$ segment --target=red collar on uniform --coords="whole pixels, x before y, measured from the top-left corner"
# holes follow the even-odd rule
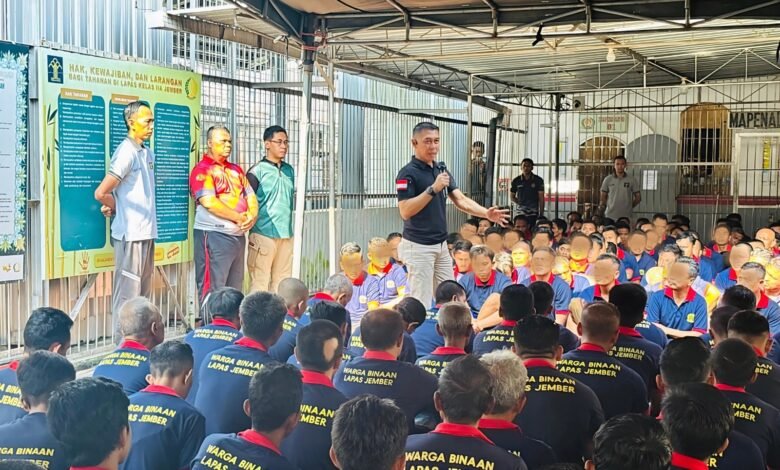
[[[601,286],[595,283],[594,288],[594,298],[600,298],[602,297],[601,290]],[[615,280],[613,287],[619,285],[619,281]]]
[[[535,275],[531,275],[531,282],[543,281],[550,285],[551,285],[554,279],[554,274],[550,273],[547,279],[540,279]]]
[[[140,391],[144,392],[164,394],[181,398],[179,394],[173,389],[169,387],[160,385],[149,385]]]
[[[689,286],[686,295],[685,302],[690,302],[694,300],[696,296],[696,292]],[[665,288],[664,291],[665,296],[673,300],[674,300],[674,294],[672,289],[670,288]]]
[[[616,255],[618,258],[621,261],[625,259],[625,251],[619,247],[617,247],[617,250]]]
[[[619,334],[632,337],[637,337],[641,338],[642,336],[635,328],[623,327],[619,327]]]
[[[319,293],[315,293],[312,297],[312,299],[316,300],[331,301],[335,301],[335,299],[330,295],[326,293],[322,292],[317,292]]]
[[[703,250],[702,256],[706,258],[712,258],[713,254],[712,250],[710,248],[706,248],[706,246]]]
[[[142,344],[136,341],[132,340],[125,340],[119,345],[119,349],[128,349],[139,350],[149,352],[148,348]]]
[[[656,250],[653,249],[653,250],[646,251],[647,254],[652,257],[653,256],[655,255]]]
[[[729,280],[737,281],[738,277],[736,272],[733,268],[729,268],[728,275]]]
[[[279,455],[282,455],[279,449],[271,440],[252,429],[249,429],[244,431],[237,434],[237,436],[253,444],[264,447],[274,452]]]
[[[225,319],[221,318],[214,318],[210,324],[214,326],[222,326],[231,327],[235,329],[239,329],[237,325]]]
[[[759,349],[760,348],[753,347],[754,351],[758,357],[764,357],[766,356],[765,352]]]
[[[331,379],[323,373],[315,371],[305,370],[301,370],[302,378],[302,382],[305,384],[318,385],[322,385],[328,387],[333,388],[333,384]]]
[[[503,420],[497,419],[484,418],[479,420],[478,424],[478,428],[484,429],[507,430],[511,429],[514,430],[516,429],[519,430],[519,426],[510,421]]]
[[[263,344],[245,336],[238,340],[233,344],[259,350],[267,353],[267,347],[263,345]]]
[[[708,465],[704,462],[688,456],[674,452],[672,452],[671,459],[671,466],[676,467],[682,468],[688,470],[708,470]]]
[[[496,272],[495,270],[491,270],[490,276],[487,281],[483,283],[476,274],[475,272],[474,276],[475,284],[478,287],[483,287],[492,286],[495,284]]]
[[[556,369],[556,367],[547,360],[543,359],[535,358],[523,360],[523,364],[528,368],[538,368],[536,367]]]
[[[3,369],[7,368],[12,370],[15,371],[18,369],[19,361],[15,360],[2,366],[0,366],[0,370]]]
[[[480,439],[494,446],[494,443],[489,439],[477,428],[472,426],[445,422],[438,424],[432,433],[442,434],[463,437],[467,437]]]
[[[386,361],[395,361],[398,359],[387,352],[383,351],[366,350],[362,357],[366,359],[370,359]]]
[[[362,286],[366,279],[367,275],[366,271],[361,271],[361,272],[358,277],[353,280],[352,281],[353,286]]]
[[[604,348],[598,345],[591,343],[584,342],[577,349],[581,351],[589,351],[600,352],[606,354],[607,352]]]
[[[292,318],[297,320],[297,319],[293,313],[289,310],[287,310],[287,316],[291,317]]]
[[[372,267],[379,273],[380,272],[386,275],[387,274],[391,271],[393,267],[393,263],[388,262],[388,263],[384,268],[380,268],[376,266],[376,265],[372,263]]]
[[[576,260],[570,260],[570,268],[572,272],[579,273],[585,273],[587,270],[590,262],[586,259],[578,261]]]
[[[464,349],[453,347],[441,346],[443,347],[438,347],[432,351],[431,355],[452,355],[456,354],[465,355],[466,353]]]
[[[514,328],[517,324],[518,322],[515,320],[502,320],[500,324],[500,326],[510,327]]]
[[[454,265],[453,268],[453,273],[454,275],[463,274],[467,274],[471,272],[471,268],[466,271],[462,272],[458,269],[457,265]]]
[[[726,384],[716,383],[715,386],[718,390],[725,391],[729,391],[742,393],[746,393],[746,391],[745,387],[741,387],[731,386]]]
[[[763,309],[768,307],[770,299],[769,298],[762,290],[756,305],[757,309]]]

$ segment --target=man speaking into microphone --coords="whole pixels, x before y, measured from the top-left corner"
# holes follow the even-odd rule
[[[446,216],[446,195],[459,210],[476,217],[484,218],[503,225],[508,221],[509,211],[495,207],[485,208],[462,193],[443,162],[436,162],[440,147],[439,127],[430,122],[421,122],[414,127],[411,142],[414,152],[411,162],[402,168],[397,175],[396,184],[400,214],[404,222],[403,239],[398,248],[399,257],[405,264],[408,270],[409,295],[420,300],[427,308],[431,305],[434,289],[443,281],[453,279],[453,266],[446,242],[448,231]]]

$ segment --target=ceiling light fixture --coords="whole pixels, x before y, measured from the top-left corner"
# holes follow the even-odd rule
[[[610,63],[612,63],[616,61],[616,55],[614,50],[611,46],[608,50],[606,57],[606,61]]]

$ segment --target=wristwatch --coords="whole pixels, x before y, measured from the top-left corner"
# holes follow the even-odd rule
[[[425,191],[425,193],[433,197],[434,196],[437,194],[432,185],[428,187],[427,187]]]

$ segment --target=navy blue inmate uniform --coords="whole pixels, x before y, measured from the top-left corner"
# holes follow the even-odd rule
[[[427,312],[425,321],[417,327],[411,334],[413,340],[414,340],[418,358],[429,355],[438,347],[443,347],[445,343],[443,337],[437,333],[436,328],[438,320],[439,305],[437,305]]]
[[[191,465],[192,470],[205,469],[236,470],[254,469],[261,470],[297,470],[299,469],[282,456],[281,451],[269,439],[252,429],[235,434],[213,434],[206,438]]]
[[[480,431],[472,426],[449,423],[441,423],[432,432],[425,434],[408,436],[406,446],[406,470],[430,468],[446,468],[450,470],[477,470],[491,468],[506,470],[526,470],[527,466],[522,459],[497,446]]]
[[[472,311],[472,316],[476,318],[485,301],[493,294],[500,294],[504,288],[512,284],[511,279],[502,273],[493,270],[490,275],[487,281],[483,282],[472,272],[465,275],[458,281],[465,290],[467,297],[467,302]]]
[[[214,433],[237,432],[250,426],[250,418],[244,413],[243,403],[248,397],[249,382],[256,372],[272,361],[265,348],[262,344],[247,337],[243,337],[232,344],[212,352],[205,359],[200,368],[199,375],[201,382],[194,404],[206,419],[206,436]]]
[[[763,352],[756,348],[754,349],[758,357],[758,361],[756,369],[756,379],[754,383],[750,384],[746,387],[746,391],[765,401],[776,408],[780,409],[780,367],[774,362],[766,358]]]
[[[475,336],[473,350],[473,354],[480,356],[496,350],[509,349],[514,343],[514,335],[513,331],[518,321],[508,320],[502,320],[498,325],[491,329],[482,331]]]
[[[728,434],[729,445],[723,453],[716,453],[711,456],[708,462],[708,468],[722,470],[766,470],[766,465],[760,449],[755,442],[740,432],[733,430]]]
[[[150,385],[130,397],[129,414],[129,422],[132,433],[132,445],[129,455],[120,468],[128,470],[152,468],[162,470],[175,470],[186,468],[195,456],[205,436],[205,417],[170,388],[157,385]]]
[[[417,366],[430,373],[438,378],[447,365],[454,360],[467,354],[464,350],[459,348],[442,346],[434,350],[431,354],[419,358],[416,362]]]
[[[648,391],[656,388],[656,384],[655,379],[659,372],[660,363],[660,359],[663,349],[656,344],[645,339],[635,328],[619,327],[619,335],[616,344],[610,352],[610,355],[614,357],[640,375],[648,388]]]
[[[344,363],[334,379],[335,387],[348,398],[353,398],[362,394],[371,394],[381,398],[388,398],[393,400],[406,415],[410,431],[414,431],[414,424],[415,416],[421,413],[434,413],[433,394],[438,388],[437,378],[415,365],[399,361],[391,355],[385,352],[368,350],[363,356]]]
[[[122,385],[123,389],[128,396],[137,392],[148,385],[146,377],[150,372],[149,362],[150,352],[144,345],[132,340],[124,340],[115,351],[103,358],[93,372],[93,377],[104,377],[115,381]]]
[[[344,352],[344,360],[347,361],[363,355],[366,349],[363,344],[360,334],[360,327],[357,327],[350,337],[349,343]],[[413,364],[418,357],[415,342],[412,336],[405,331],[403,333],[404,338],[401,351],[398,358],[399,361]]]
[[[625,413],[643,413],[647,411],[649,405],[647,388],[643,379],[629,367],[625,366],[617,359],[608,355],[604,349],[597,345],[589,343],[583,343],[579,348],[564,355],[562,360],[558,364],[558,369],[562,372],[581,381],[593,390],[601,403],[606,419]]]
[[[592,390],[583,383],[559,371],[546,359],[526,359],[524,363],[528,372],[528,381],[526,387],[527,403],[515,421],[528,437],[543,441],[553,449],[558,461],[582,464],[582,458],[587,456],[588,448],[593,435],[604,421],[604,414],[598,398]]]
[[[213,351],[221,348],[236,341],[243,336],[235,324],[229,321],[221,318],[214,318],[211,324],[200,327],[188,333],[185,337],[184,341],[192,348],[194,360],[193,369],[193,383],[187,398],[188,402],[193,403],[196,395],[199,384],[197,375],[201,365],[206,356]]]
[[[18,383],[16,371],[19,363],[18,361],[13,361],[0,367],[0,425],[11,422],[26,415],[21,400],[21,392]]]
[[[645,320],[644,320],[635,326],[635,330],[641,334],[646,339],[661,347],[662,349],[665,348],[669,341],[665,333],[656,325]]]
[[[302,370],[303,396],[300,408],[300,419],[298,424],[290,435],[284,439],[281,445],[282,454],[293,464],[303,469],[312,470],[330,470],[335,469],[329,455],[329,450],[331,446],[331,431],[333,419],[336,411],[347,399],[342,393],[335,389],[330,378],[319,372]]]
[[[730,386],[723,384],[716,384],[716,388],[720,389],[732,403],[735,419],[734,429],[744,434],[756,443],[765,457],[767,465],[771,468],[780,468],[780,411],[767,403],[748,393],[743,388]]]
[[[556,463],[556,458],[551,447],[543,442],[538,440],[532,439],[524,435],[521,429],[514,423],[509,421],[493,419],[481,419],[477,426],[484,435],[498,446],[523,459],[529,470],[535,470]]]
[[[289,311],[283,322],[283,332],[275,344],[269,348],[268,352],[272,359],[282,363],[286,362],[293,354],[297,341],[297,334],[305,325],[296,318]]]
[[[0,446],[3,450],[0,454],[0,461],[9,460],[22,460],[29,461],[49,470],[66,470],[70,467],[63,450],[48,428],[46,413],[36,412],[25,415],[13,422],[0,426]]]

